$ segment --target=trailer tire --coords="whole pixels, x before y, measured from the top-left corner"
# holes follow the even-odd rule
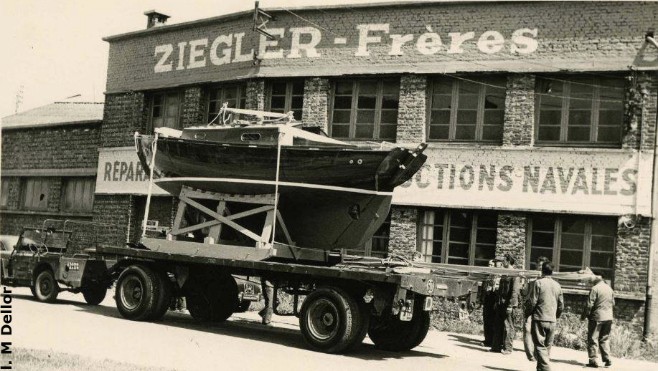
[[[305,340],[312,348],[328,353],[340,353],[348,350],[365,337],[364,326],[367,330],[366,322],[368,317],[363,315],[364,312],[354,298],[342,289],[333,287],[320,287],[307,296],[302,305],[300,319],[300,329]]]
[[[425,338],[429,330],[430,324],[430,316],[429,312],[421,310],[420,306],[415,306],[414,314],[411,321],[402,321],[396,316],[389,315],[384,318],[374,318],[371,322],[368,334],[377,349],[400,352],[410,350],[419,345]]]
[[[166,273],[167,272],[159,272],[156,275],[158,279],[157,283],[161,289],[158,290],[160,294],[157,299],[155,307],[152,316],[149,318],[154,321],[158,321],[162,319],[168,310],[171,304],[173,296],[173,288],[171,283]]]
[[[231,275],[217,271],[210,271],[202,274],[191,276],[186,283],[186,300],[187,308],[191,316],[196,320],[202,322],[222,322],[229,318],[236,310],[238,306],[238,289],[236,281]]]
[[[55,279],[53,273],[50,269],[43,269],[37,276],[33,288],[35,297],[40,301],[45,302],[54,302],[57,297],[59,292],[59,288]]]
[[[97,284],[93,285],[87,286],[81,289],[84,298],[87,304],[92,305],[97,305],[101,303],[105,298],[107,291],[107,287],[101,284]]]
[[[157,299],[160,295],[157,275],[149,267],[142,265],[132,265],[122,272],[117,282],[115,299],[118,310],[123,317],[130,320],[141,321],[150,319],[155,309]]]
[[[250,308],[251,302],[252,301],[246,300],[241,300],[238,304],[237,308],[235,312],[238,313],[242,313],[246,312]]]

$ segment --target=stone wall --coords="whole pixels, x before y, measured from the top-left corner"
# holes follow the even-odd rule
[[[265,109],[265,81],[261,79],[256,80],[250,80],[247,82],[246,101],[245,105],[246,109],[257,110],[261,110],[261,111]]]
[[[533,127],[535,108],[534,92],[535,86],[535,79],[533,75],[512,74],[508,76],[505,103],[505,114],[503,130],[503,146],[528,146],[532,145],[534,136]]]
[[[148,113],[144,92],[128,92],[130,93],[112,94],[106,95],[103,126],[101,137],[101,147],[121,147],[134,145],[133,135],[136,130],[143,134],[147,131]]]
[[[204,90],[200,87],[187,87],[184,91],[182,106],[181,127],[185,128],[191,126],[196,126],[204,124],[204,119],[206,114],[207,104],[207,97]]]
[[[410,259],[414,257],[416,250],[416,244],[419,210],[414,208],[398,207],[392,207],[391,212],[390,239],[389,244],[389,252]]]
[[[527,222],[527,218],[525,214],[521,213],[501,212],[498,216],[497,238],[496,247],[496,256],[503,256],[507,253],[512,254],[516,260],[514,266],[518,269],[525,269],[526,265],[526,256],[525,252],[526,248]]]
[[[305,125],[312,126],[318,126],[328,133],[328,116],[329,104],[330,84],[329,79],[316,77],[306,78],[304,85],[304,92],[302,116],[302,121]]]
[[[424,75],[416,75],[406,74],[401,76],[397,128],[396,143],[412,143],[416,144],[426,141],[426,124],[427,110],[426,106],[427,98],[427,77]]]

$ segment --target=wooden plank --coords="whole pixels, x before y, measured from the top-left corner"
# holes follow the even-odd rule
[[[214,241],[219,241],[220,235],[221,235],[222,225],[223,224],[219,223],[212,226],[209,231],[208,236],[214,239]],[[225,201],[220,201],[216,209],[216,212],[221,215],[224,216],[226,215],[226,210],[227,210]]]
[[[279,211],[280,210],[276,210],[277,220],[279,221],[279,225],[284,233],[284,237],[285,236],[288,243],[288,244],[292,245],[296,244],[292,240],[286,226],[284,221]]]
[[[170,233],[174,235],[181,234],[176,231],[180,228],[181,224],[187,205],[182,199],[179,199],[179,202],[177,211],[173,225],[172,231]]]
[[[274,194],[250,195],[246,195],[230,194],[211,192],[193,189],[187,186],[183,186],[180,194],[190,198],[211,200],[244,203],[259,204],[274,205]]]
[[[186,203],[190,205],[212,217],[222,222],[231,227],[237,231],[256,241],[261,242],[268,242],[266,241],[261,241],[260,237],[251,231],[225,217],[218,214],[212,210],[193,200],[181,195],[181,199],[184,199]],[[235,214],[230,217],[234,217],[239,214]]]

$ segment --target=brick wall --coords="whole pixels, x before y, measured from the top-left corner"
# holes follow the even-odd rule
[[[412,259],[416,251],[416,241],[419,210],[414,208],[398,207],[391,208],[391,222],[390,229],[389,252],[402,256],[408,259]]]
[[[535,79],[533,75],[521,75],[513,74],[508,76],[505,103],[505,113],[503,131],[503,146],[528,146],[532,145],[534,136],[533,129],[535,106],[534,95],[535,83]]]
[[[251,14],[234,15],[147,31],[129,36],[110,38],[107,91],[111,93],[121,91],[151,89],[208,81],[223,81],[257,75],[263,77],[340,75],[354,73],[397,73],[439,71],[444,72],[484,70],[483,63],[490,71],[551,71],[588,65],[594,60],[608,63],[610,70],[624,70],[633,63],[643,45],[645,32],[655,25],[656,3],[628,2],[592,3],[588,2],[494,3],[421,3],[330,9],[312,9],[295,11],[303,20],[285,11],[271,10],[276,19],[268,24],[268,29],[278,33],[273,45],[261,50],[265,38],[252,30],[253,23]],[[530,38],[538,42],[537,49],[529,54],[518,52],[512,39],[514,31],[526,29],[537,30],[537,35]],[[503,39],[502,48],[485,52],[478,42],[484,31],[497,32]],[[358,49],[364,25],[373,25],[367,36],[380,38],[362,50]],[[311,43],[317,42],[310,56],[303,48],[292,52],[291,47],[295,39],[300,44]],[[474,32],[474,36],[458,45],[448,33]],[[202,55],[194,61],[190,60],[190,41],[206,40],[204,44],[194,46]],[[230,39],[231,47],[224,43],[212,45],[221,35]],[[264,58],[257,64],[252,63],[254,51]],[[163,50],[156,53],[156,45],[170,48],[167,58]],[[179,43],[184,43],[184,58],[179,61]],[[410,35],[411,39],[402,42],[402,36]],[[303,28],[296,39],[292,35]],[[523,63],[527,59],[534,63]]]
[[[303,108],[302,113],[302,120],[305,125],[312,126],[321,126],[328,134],[328,116],[329,104],[330,84],[329,79],[316,77],[314,77],[305,79],[304,88]]]
[[[396,141],[399,143],[420,143],[426,141],[426,122],[427,82],[427,76],[423,75],[416,75],[404,74],[400,80],[400,89]]]
[[[651,218],[640,218],[631,229],[621,223],[618,227],[617,234],[617,243],[615,253],[615,274],[613,287],[617,292],[638,293],[642,293],[646,292],[650,240],[651,228]]]
[[[207,107],[206,105],[207,99],[202,88],[198,87],[189,87],[184,90],[184,96],[182,104],[181,125],[183,128],[191,126],[203,125]]]
[[[131,205],[131,196],[127,195],[96,195],[94,204],[93,217],[93,222],[106,224],[113,226],[108,228],[103,236],[101,243],[114,246],[120,246],[124,244],[127,238],[129,222],[132,210]]]
[[[261,79],[256,80],[249,80],[247,83],[247,88],[246,109],[259,110],[264,110],[265,104],[265,81]]]
[[[81,125],[69,125],[45,128],[2,130],[2,170],[20,169],[24,170],[47,169],[87,168],[97,168],[98,154],[97,149],[100,143],[101,129],[100,123]]]
[[[136,131],[143,133],[147,131],[147,119],[148,115],[144,92],[129,92],[131,93],[113,94],[106,95],[104,113],[104,117],[101,147],[117,147],[130,146],[134,145],[133,133]]]
[[[496,256],[503,256],[508,253],[515,257],[516,261],[514,266],[518,269],[525,269],[525,258],[527,219],[525,214],[519,213],[501,212],[498,216],[496,251]]]

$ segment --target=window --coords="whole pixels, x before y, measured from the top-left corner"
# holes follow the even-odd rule
[[[235,85],[226,85],[214,87],[209,90],[207,122],[213,122],[216,118],[220,110],[224,103],[228,103],[228,107],[244,109],[246,106],[246,84],[239,84]]]
[[[458,78],[442,77],[432,80],[429,106],[430,106],[428,121],[429,125],[428,139],[438,141],[483,142],[502,143],[506,85],[506,77],[478,78]]]
[[[22,207],[28,210],[46,210],[48,207],[48,203],[51,181],[47,178],[24,178],[22,182],[21,191]]]
[[[336,138],[370,140],[374,139],[395,141],[396,133],[399,98],[399,80],[358,80],[356,81],[336,81],[334,85],[331,124],[331,136]]]
[[[536,269],[535,262],[539,256],[545,256],[553,262],[555,271],[575,271],[588,267],[608,279],[612,279],[614,272],[614,249],[616,242],[617,219],[613,218],[576,216],[535,215],[529,219],[529,231],[528,244],[530,251],[530,257],[527,264],[530,269]]]
[[[537,77],[536,106],[537,136],[537,144],[553,145],[576,144],[580,145],[619,146],[621,142],[623,122],[624,79],[589,77],[562,77]]]
[[[366,244],[360,248],[352,250],[347,250],[348,253],[353,254],[357,254],[367,256],[385,257],[388,253],[388,250],[390,235],[391,215],[390,212],[383,223],[374,234],[370,241],[366,242]]]
[[[8,205],[9,182],[9,179],[1,179],[0,200],[0,207],[7,207]]]
[[[95,184],[95,178],[85,178],[79,177],[77,178],[69,178],[64,180],[62,195],[62,211],[75,212],[91,212],[93,207]]]
[[[302,118],[303,101],[304,93],[304,80],[297,80],[295,81],[277,81],[269,83],[268,87],[267,102],[267,110],[273,112],[287,113],[288,112],[293,111],[295,120],[301,120]]]
[[[423,256],[425,261],[429,262],[483,266],[487,266],[490,260],[495,257],[495,249],[497,237],[497,214],[490,212],[478,212],[447,210],[428,210],[423,212],[420,225],[420,237],[419,250]]]
[[[179,92],[175,91],[176,92],[163,92],[153,93],[151,97],[151,108],[150,123],[152,128],[164,127],[173,128],[179,128],[180,106],[181,100]]]

